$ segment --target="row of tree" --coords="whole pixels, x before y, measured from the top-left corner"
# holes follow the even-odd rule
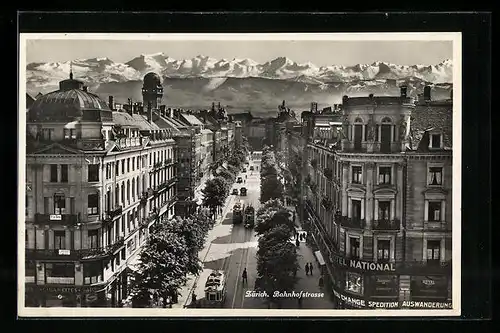
[[[232,152],[227,161],[222,161],[213,172],[214,178],[207,180],[204,188],[202,192],[204,196],[203,202],[203,206],[208,207],[215,218],[217,216],[223,206],[231,188],[235,181],[236,177],[243,165],[246,161],[247,153],[244,148],[237,148]]]
[[[298,257],[295,244],[290,241],[295,232],[295,225],[291,214],[283,204],[283,185],[280,180],[281,172],[273,151],[266,146],[263,150],[261,165],[261,200],[263,204],[257,212],[255,231],[259,236],[257,256],[257,270],[258,276],[255,285],[256,290],[265,291],[271,297],[267,298],[269,308],[273,302],[281,307],[281,298],[273,298],[274,291],[292,291],[297,281],[296,274],[299,268]]]
[[[276,199],[283,199],[284,189],[283,184],[281,180],[281,170],[276,160],[274,152],[267,146],[264,146],[262,155],[260,176],[261,178],[261,186],[260,199],[261,203],[265,203],[269,200]]]
[[[201,262],[198,256],[199,251],[203,248],[207,234],[214,224],[214,220],[210,216],[209,211],[201,208],[197,213],[187,218],[176,217],[165,221],[157,221],[154,225],[146,242],[141,251],[137,269],[132,276],[131,294],[133,307],[143,307],[160,306],[167,307],[169,303],[176,303],[179,295],[179,290],[186,284],[188,274],[198,275],[202,269]]]

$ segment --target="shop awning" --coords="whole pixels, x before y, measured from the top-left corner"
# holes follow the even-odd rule
[[[320,251],[315,251],[314,253],[316,258],[318,261],[320,266],[325,265],[325,262],[322,255]]]

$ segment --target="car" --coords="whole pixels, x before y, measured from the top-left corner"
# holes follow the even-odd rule
[[[250,166],[250,171],[254,171],[254,166]]]
[[[242,183],[243,181],[242,177],[238,177],[237,179],[237,183]]]
[[[238,193],[238,189],[234,188],[232,191],[232,195],[238,195],[239,191]]]

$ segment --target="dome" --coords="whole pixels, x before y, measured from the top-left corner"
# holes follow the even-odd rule
[[[69,89],[67,85],[64,88],[41,96],[35,100],[29,110],[29,121],[35,122],[40,121],[71,121],[75,120],[100,121],[112,120],[112,112],[106,102],[96,95],[74,86]]]
[[[145,75],[143,80],[145,89],[146,88],[154,88],[158,86],[161,86],[161,80],[159,75],[153,72],[150,72]]]

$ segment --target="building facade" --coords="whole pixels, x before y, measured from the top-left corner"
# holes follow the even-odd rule
[[[26,248],[25,273],[26,306],[67,306],[71,307],[120,306],[128,294],[130,268],[148,236],[151,226],[158,221],[160,215],[166,218],[173,216],[175,200],[175,163],[169,161],[169,157],[174,158],[174,139],[151,122],[151,111],[115,110],[113,103],[107,103],[88,91],[83,82],[71,78],[60,82],[60,89],[39,97],[30,108],[27,120],[26,175]]]
[[[415,103],[412,98],[406,96],[406,88],[402,86],[400,97],[344,97],[341,112],[333,112],[332,119],[325,121],[325,116],[312,112],[305,122],[308,151],[304,174],[306,214],[310,216],[312,234],[325,260],[331,288],[338,301],[338,308],[451,308],[451,128],[452,106],[450,101]]]

